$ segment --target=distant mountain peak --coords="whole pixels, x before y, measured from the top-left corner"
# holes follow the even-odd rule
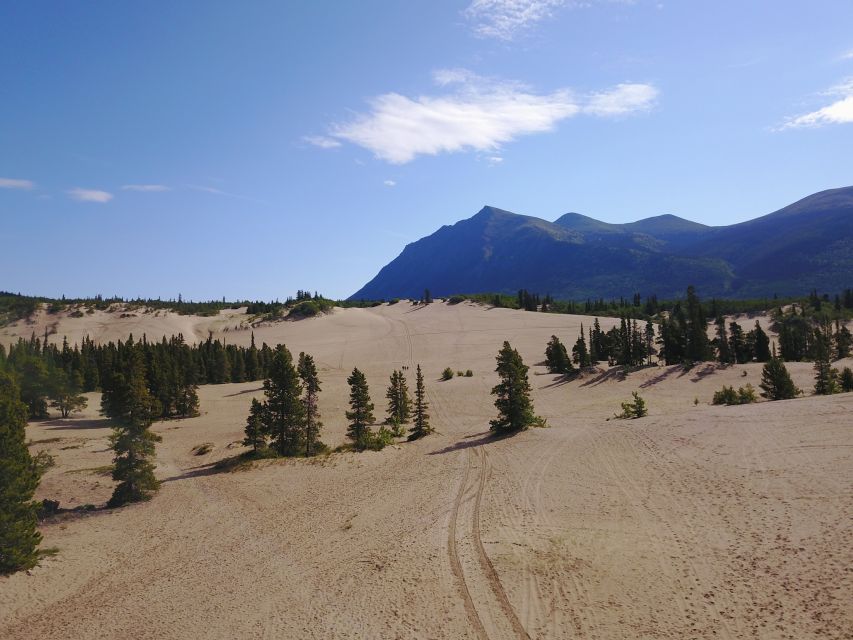
[[[668,213],[622,224],[610,224],[572,211],[552,222],[487,205],[472,216],[407,245],[399,256],[380,270],[379,274],[352,296],[356,299],[418,297],[426,287],[437,297],[460,293],[513,293],[522,288],[564,299],[604,298],[653,293],[662,298],[679,297],[690,283],[705,296],[743,297],[802,294],[813,289],[830,293],[849,287],[853,264],[853,186],[816,193],[771,214],[733,225],[712,227]]]

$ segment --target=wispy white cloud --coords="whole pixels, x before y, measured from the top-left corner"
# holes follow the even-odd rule
[[[340,147],[341,143],[333,138],[322,136],[304,136],[302,140],[314,146],[324,149],[330,149]]]
[[[31,180],[21,179],[4,178],[0,177],[0,188],[9,189],[17,189],[30,190],[35,187],[35,183]]]
[[[389,180],[385,180],[383,183],[385,186],[392,187],[396,186],[397,183],[393,180],[387,179]]]
[[[85,202],[108,203],[114,196],[110,193],[102,190],[86,189],[76,187],[66,192],[72,199]]]
[[[783,130],[797,128],[813,128],[831,124],[853,123],[853,78],[849,78],[825,92],[821,95],[837,98],[828,105],[814,111],[789,118],[778,130]]]
[[[630,5],[635,4],[637,0],[472,0],[462,15],[468,20],[475,35],[481,38],[492,38],[506,41],[510,41],[529,31],[537,24],[552,17],[562,8],[587,8],[597,4],[613,4]],[[656,8],[662,9],[664,5],[659,3]]]
[[[602,92],[592,93],[584,107],[584,112],[593,115],[605,117],[612,117],[621,116],[648,110],[652,108],[658,95],[658,91],[654,85],[634,83],[621,83],[610,89]]]
[[[851,49],[841,54],[840,59],[843,60],[853,60],[853,49]]]
[[[521,83],[480,77],[466,69],[443,69],[433,73],[435,84],[450,89],[442,95],[424,95],[412,98],[395,93],[382,94],[370,101],[370,111],[346,123],[333,125],[328,132],[330,138],[355,144],[371,151],[376,157],[395,164],[407,163],[419,155],[433,155],[471,150],[490,153],[521,136],[553,130],[560,121],[582,113],[601,117],[620,116],[649,109],[653,104],[658,92],[651,84],[621,84],[611,89],[585,96],[564,88],[550,93],[537,93]]]
[[[555,10],[567,4],[575,4],[567,0],[473,0],[464,12],[465,17],[471,22],[474,34],[483,38],[494,38],[502,40],[511,40],[543,20],[552,16]]]
[[[504,158],[500,156],[489,156],[485,159],[491,166],[495,166],[500,164],[504,162]]]
[[[187,184],[186,187],[193,190],[210,194],[243,200],[263,204],[269,204],[265,201],[247,196],[242,195],[229,192],[213,187],[203,185]]]
[[[171,191],[171,188],[167,186],[158,184],[131,184],[127,185],[123,185],[120,189],[125,190],[141,192],[162,192]]]

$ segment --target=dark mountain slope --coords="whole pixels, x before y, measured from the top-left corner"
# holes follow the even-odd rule
[[[479,213],[409,245],[371,281],[351,297],[358,299],[420,297],[426,287],[436,296],[477,292],[514,292],[521,288],[569,299],[622,296],[638,292],[666,297],[681,295],[688,284],[695,284],[704,295],[752,296],[798,294],[813,288],[834,291],[850,285],[853,273],[853,187],[815,194],[774,214],[729,227],[709,227],[668,214],[626,224],[609,224],[575,213],[566,214],[554,223],[485,206]]]

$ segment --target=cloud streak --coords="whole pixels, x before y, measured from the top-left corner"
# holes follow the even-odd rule
[[[35,187],[35,183],[30,180],[23,179],[1,178],[0,176],[0,188],[7,189],[15,189],[30,190]]]
[[[304,136],[302,140],[314,146],[324,149],[330,149],[342,146],[340,142],[332,138],[324,136]]]
[[[131,184],[127,185],[123,185],[120,189],[124,190],[140,192],[164,192],[171,191],[171,188],[167,186],[158,184]]]
[[[552,16],[554,11],[569,3],[565,0],[473,0],[462,14],[471,22],[473,31],[476,36],[483,38],[493,38],[506,41],[512,40],[538,23]]]
[[[582,114],[601,117],[617,117],[651,109],[659,92],[652,85],[624,83],[608,90],[587,95],[577,95],[567,88],[547,93],[538,93],[520,83],[480,77],[464,69],[442,69],[433,74],[434,83],[449,90],[441,95],[424,95],[413,98],[395,93],[384,94],[371,99],[369,111],[346,123],[333,125],[329,132],[329,138],[352,143],[370,151],[378,158],[393,164],[406,164],[418,156],[467,151],[492,152],[521,136],[552,131],[560,121]]]
[[[102,190],[86,189],[76,187],[66,192],[70,198],[78,201],[85,202],[106,203],[113,199],[113,194]]]
[[[817,110],[789,118],[778,130],[805,128],[815,128],[832,124],[838,124],[853,123],[853,78],[849,78],[827,91],[823,95],[836,98],[833,102]]]

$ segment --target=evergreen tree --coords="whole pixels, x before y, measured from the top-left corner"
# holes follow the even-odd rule
[[[302,401],[302,385],[297,371],[293,364],[292,356],[285,345],[279,344],[273,354],[268,377],[264,382],[263,387],[266,398],[265,405],[265,430],[270,435],[272,448],[281,456],[290,456],[302,453],[302,444],[305,422],[305,407]]]
[[[426,399],[426,395],[422,371],[419,364],[416,370],[416,380],[415,397],[413,426],[410,430],[409,440],[415,440],[434,432],[429,421],[429,416],[427,412],[428,406]]]
[[[346,417],[349,422],[347,435],[353,442],[358,450],[369,447],[370,433],[370,425],[376,421],[373,413],[374,406],[370,400],[368,385],[364,374],[355,367],[347,380],[350,387],[350,406],[351,410],[346,412]]]
[[[67,419],[71,413],[79,412],[86,408],[88,401],[81,393],[83,382],[82,376],[77,370],[69,374],[60,369],[53,374],[52,388],[50,393],[51,407],[59,409],[62,417]]]
[[[581,325],[579,336],[572,350],[572,360],[581,368],[588,367],[590,364],[590,360],[583,329],[583,325]]]
[[[41,539],[37,526],[37,505],[32,500],[40,478],[39,468],[31,456],[25,442],[25,432],[27,417],[27,406],[21,401],[18,386],[10,375],[0,371],[0,575],[35,566],[38,559],[37,547]]]
[[[828,326],[823,332],[819,328],[815,330],[815,394],[820,395],[831,395],[839,391],[837,370],[832,367],[830,359],[831,355],[831,335]]]
[[[511,347],[510,343],[505,341],[497,357],[497,372],[501,381],[492,390],[492,394],[496,396],[495,405],[498,410],[498,417],[491,421],[491,429],[499,433],[508,433],[526,429],[530,426],[535,424],[540,420],[535,416],[530,394],[531,388],[527,377],[528,368],[524,363],[519,353]]]
[[[845,367],[842,371],[840,377],[840,383],[841,391],[846,393],[853,391],[853,370],[849,367]]]
[[[748,351],[746,337],[742,327],[735,321],[729,323],[729,347],[733,361],[739,364],[745,363],[751,360],[751,355]]]
[[[835,340],[836,346],[835,359],[843,359],[851,356],[851,347],[853,347],[853,336],[848,328],[843,324],[836,320],[836,325]]]
[[[310,456],[316,453],[315,448],[318,441],[319,434],[322,423],[319,419],[318,395],[321,389],[319,378],[313,357],[303,352],[299,355],[298,372],[305,390],[303,401],[305,412],[305,455]]]
[[[114,374],[109,386],[102,395],[101,412],[116,423],[110,438],[111,445],[115,453],[112,477],[118,483],[107,505],[113,507],[148,499],[159,486],[154,474],[155,443],[162,439],[148,428],[160,411],[159,405],[149,392],[145,380],[145,367],[141,350],[130,343],[123,371]]]
[[[710,343],[707,334],[707,320],[701,304],[693,286],[689,286],[687,290],[687,346],[686,355],[688,360],[694,362],[706,361],[711,359]]]
[[[716,326],[716,343],[718,354],[718,359],[721,364],[728,364],[734,361],[726,329],[725,321],[722,316],[718,316],[715,322]]]
[[[753,337],[752,342],[754,355],[756,362],[768,362],[772,356],[770,348],[770,342],[769,338],[760,325],[758,320],[756,320],[754,329],[751,333]]]
[[[251,446],[254,454],[267,447],[267,437],[265,431],[265,406],[258,400],[253,398],[251,403],[250,410],[244,430],[245,436],[242,442],[243,446]]]
[[[645,349],[648,366],[652,366],[652,357],[655,353],[654,345],[655,339],[655,333],[654,326],[651,319],[648,319],[646,323],[645,332]]]
[[[410,397],[406,379],[402,371],[394,370],[390,377],[389,387],[386,392],[386,398],[388,399],[387,422],[394,425],[398,428],[403,425],[409,422],[411,414],[412,404]]]
[[[801,392],[794,384],[782,360],[774,357],[769,360],[765,365],[762,371],[762,379],[759,386],[762,390],[761,395],[770,400],[780,400],[791,399],[797,396]]]
[[[566,348],[556,336],[553,335],[546,346],[545,354],[546,360],[546,365],[550,373],[568,374],[572,372],[573,368],[571,360],[569,358]]]

